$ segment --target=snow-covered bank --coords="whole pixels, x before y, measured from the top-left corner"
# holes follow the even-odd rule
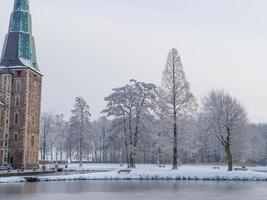
[[[44,177],[40,177],[40,181],[56,181],[79,180],[208,180],[212,181],[216,180],[231,181],[267,181],[267,173],[256,172],[250,171],[240,171],[228,172],[224,170],[202,169],[192,169],[185,167],[178,170],[164,169],[136,169],[132,170],[129,174],[120,174],[116,171],[108,172],[103,172],[86,174],[78,175],[58,176]]]
[[[0,183],[15,183],[22,182],[26,182],[26,180],[24,178],[20,177],[7,177],[5,178],[0,178]]]
[[[102,164],[96,163],[93,163],[89,164],[83,164],[83,166],[81,167],[79,167],[79,164],[70,164],[69,163],[68,168],[65,168],[62,170],[67,171],[99,171],[97,172],[104,171],[109,171],[118,170],[116,169],[120,168],[118,164],[108,164],[100,163]]]
[[[81,174],[72,175],[52,176],[45,176],[39,177],[39,181],[62,181],[85,180],[192,180],[215,181],[267,181],[267,173],[251,171],[254,169],[252,167],[247,171],[238,171],[228,172],[225,166],[220,166],[220,169],[215,169],[211,166],[183,166],[176,170],[171,170],[171,166],[167,166],[164,168],[160,168],[154,165],[139,165],[128,174],[124,173],[119,174],[118,170],[126,168],[124,167],[120,167],[117,165],[110,165],[106,165],[84,166],[83,168],[79,168],[79,170],[96,170],[100,169],[103,170],[112,169],[113,171],[104,172],[100,172]],[[13,177],[11,178],[0,178],[0,183],[9,182],[21,182],[26,181],[22,178]],[[75,166],[72,166],[71,170],[75,170]]]

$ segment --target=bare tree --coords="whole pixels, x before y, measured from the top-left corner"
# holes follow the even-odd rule
[[[173,126],[172,130],[173,134],[173,169],[178,169],[178,142],[177,129],[178,121],[194,103],[194,98],[191,92],[190,93],[190,88],[189,84],[186,79],[185,72],[184,72],[180,57],[176,49],[171,49],[168,55],[165,69],[163,73],[162,87],[161,96],[161,103],[162,109],[165,113],[172,121]]]
[[[240,133],[240,129],[246,126],[247,120],[247,114],[244,107],[240,103],[238,100],[231,96],[223,90],[212,90],[207,96],[203,98],[203,108],[201,114],[202,120],[206,121],[208,129],[215,135],[218,140],[223,146],[226,154],[228,165],[228,171],[233,171],[233,163],[232,146],[231,148],[233,137]]]
[[[60,157],[60,160],[63,160],[63,152],[64,152],[67,135],[67,123],[64,119],[64,115],[62,114],[57,114],[56,116],[55,114],[55,119],[54,126],[55,136],[54,141],[55,139],[56,155],[56,160],[58,160],[58,153]]]
[[[54,118],[52,114],[50,113],[42,113],[41,120],[41,135],[40,139],[41,147],[40,149],[41,157],[42,160],[46,160],[46,155],[49,143],[49,138],[51,135],[53,131]]]
[[[107,150],[108,146],[108,141],[110,125],[110,120],[108,120],[104,115],[97,120],[92,123],[92,138],[94,150],[94,156],[93,160],[97,162],[107,162],[108,152]]]
[[[89,110],[89,106],[83,97],[76,97],[74,108],[72,111],[72,115],[70,119],[70,126],[72,130],[72,132],[76,133],[78,135],[78,139],[79,159],[79,166],[82,167],[83,153],[83,147],[84,149],[86,145],[83,145],[87,142],[86,139],[87,138],[85,134],[89,132],[90,124],[90,119],[91,115]]]

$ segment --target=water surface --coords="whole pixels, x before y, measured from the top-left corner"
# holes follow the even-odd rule
[[[267,182],[218,182],[196,181],[74,181],[72,182],[51,182],[31,183],[9,184],[0,184],[0,200],[267,200]]]

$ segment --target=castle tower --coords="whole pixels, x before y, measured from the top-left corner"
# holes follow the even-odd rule
[[[40,118],[41,93],[42,77],[37,64],[34,38],[32,34],[31,16],[29,12],[29,0],[14,0],[14,8],[11,15],[8,34],[6,35],[0,63],[0,165],[11,165],[16,168],[30,168],[37,167],[39,163],[39,140]]]

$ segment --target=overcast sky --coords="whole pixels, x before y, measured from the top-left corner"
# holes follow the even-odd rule
[[[57,113],[63,113],[68,117],[74,103],[75,96],[84,96],[89,104],[94,118],[98,117],[100,112],[105,106],[104,97],[111,93],[112,88],[124,85],[132,78],[142,81],[160,84],[167,54],[170,49],[174,47],[180,52],[188,80],[191,84],[192,91],[199,101],[211,88],[224,88],[239,99],[247,108],[250,119],[254,122],[267,122],[267,23],[266,0],[109,0],[30,0],[30,8],[33,19],[33,32],[36,42],[39,67],[44,75],[43,85],[42,110]],[[0,0],[0,47],[3,46],[4,36],[7,32],[9,19],[13,4],[13,0]]]

